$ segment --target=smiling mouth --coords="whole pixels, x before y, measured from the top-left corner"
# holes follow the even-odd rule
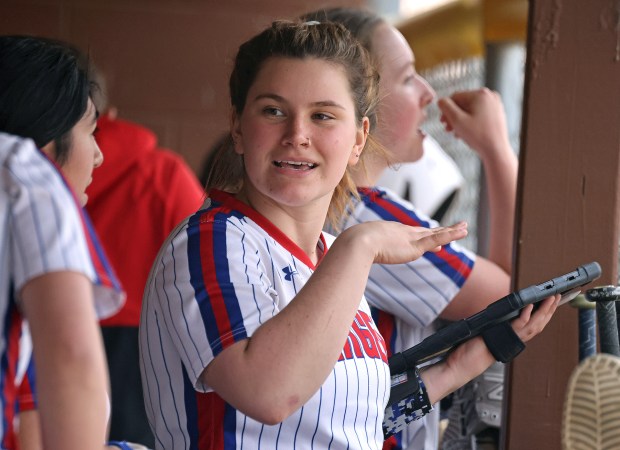
[[[273,164],[277,167],[283,168],[287,168],[304,171],[307,170],[311,170],[315,168],[317,164],[307,162],[287,161],[282,160],[280,161],[274,161]]]

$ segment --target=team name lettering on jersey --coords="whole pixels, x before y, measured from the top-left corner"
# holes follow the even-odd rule
[[[383,338],[376,328],[371,318],[363,312],[358,310],[352,325],[346,342],[340,357],[339,362],[345,359],[360,358],[368,357],[377,358],[387,362],[387,354],[385,344]]]

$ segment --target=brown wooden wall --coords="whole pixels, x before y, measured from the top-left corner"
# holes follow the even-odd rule
[[[523,287],[571,270],[579,264],[595,260],[601,264],[604,274],[594,285],[617,284],[620,219],[620,55],[617,3],[601,0],[582,2],[531,0],[528,35],[525,103],[523,111],[522,145],[516,235],[516,268],[513,281],[516,286]],[[569,306],[562,306],[550,324],[509,367],[510,382],[506,387],[508,413],[504,426],[504,447],[513,450],[532,449],[557,450],[561,448],[562,409],[568,379],[578,360],[577,311]]]
[[[365,4],[364,0],[333,0],[329,1],[303,0],[81,0],[1,0],[0,5],[0,34],[15,33],[41,35],[66,40],[89,52],[96,64],[106,75],[110,100],[119,110],[119,116],[146,125],[157,133],[161,144],[180,152],[195,170],[199,170],[207,150],[228,126],[229,107],[227,82],[232,60],[239,45],[275,19],[293,17],[307,11],[327,6]]]

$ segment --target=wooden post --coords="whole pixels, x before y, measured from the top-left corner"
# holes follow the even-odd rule
[[[527,60],[520,160],[519,195],[517,204],[514,287],[519,288],[571,270],[580,264],[595,260],[602,264],[603,276],[595,285],[617,284],[619,226],[620,132],[620,3],[616,0],[563,1],[531,0],[528,24]],[[577,312],[569,306],[562,306],[549,325],[508,368],[504,421],[502,429],[502,448],[559,450],[561,446],[561,415],[568,378],[577,363]]]

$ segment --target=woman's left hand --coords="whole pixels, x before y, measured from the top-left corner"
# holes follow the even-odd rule
[[[551,319],[557,309],[561,297],[558,293],[557,295],[549,297],[542,301],[537,310],[532,313],[534,304],[526,306],[521,312],[518,318],[514,319],[511,324],[516,333],[523,342],[527,342],[540,333],[544,329]]]

